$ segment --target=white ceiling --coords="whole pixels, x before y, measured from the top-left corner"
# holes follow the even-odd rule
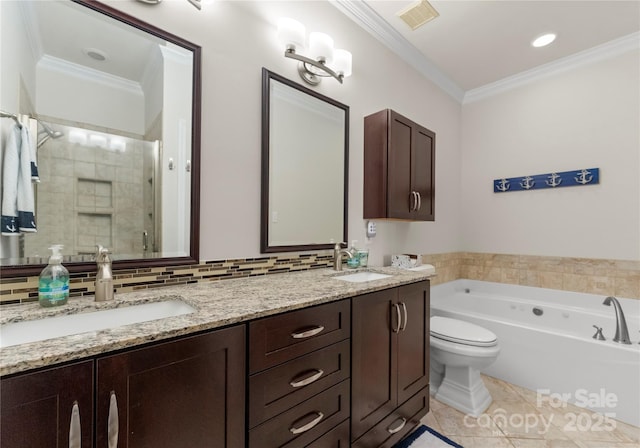
[[[105,16],[73,2],[47,1],[21,2],[25,24],[36,59],[55,60],[59,68],[67,64],[70,71],[76,70],[80,67],[107,74],[114,78],[119,78],[126,82],[140,83],[145,69],[156,58],[161,57],[157,45],[165,42],[148,34],[115,20],[105,20]],[[97,61],[86,55],[88,49],[97,49],[106,55],[105,61]]]
[[[413,32],[396,14],[417,0],[368,0],[360,1],[338,0],[333,4],[459,100],[464,94],[538,68],[580,55],[604,44],[603,52],[621,42],[640,47],[640,0],[626,1],[608,0],[604,1],[584,0],[557,1],[545,0],[524,1],[514,0],[489,1],[435,0],[430,2],[440,15]],[[530,44],[534,38],[547,32],[554,32],[558,36],[555,42],[544,48],[533,48]]]

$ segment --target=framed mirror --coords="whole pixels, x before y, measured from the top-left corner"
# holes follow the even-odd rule
[[[63,244],[64,263],[71,272],[95,271],[94,248],[98,244],[111,249],[114,269],[198,263],[199,242],[201,50],[198,46],[101,3],[89,0],[27,0],[18,2],[1,2],[2,78],[1,98],[3,145],[16,120],[4,119],[15,117],[29,131],[31,144],[35,149],[40,182],[32,184],[37,232],[2,235],[0,249],[0,276],[11,277],[38,274],[47,262],[51,244]]]
[[[261,249],[262,253],[328,249],[332,249],[335,242],[347,242],[348,184],[349,107],[263,68],[262,79],[262,172]]]

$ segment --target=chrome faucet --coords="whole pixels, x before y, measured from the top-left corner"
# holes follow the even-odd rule
[[[623,311],[618,301],[615,297],[609,296],[604,300],[603,305],[609,306],[613,303],[616,315],[616,330],[615,335],[613,341],[624,344],[631,344],[629,337],[628,330],[626,322]]]
[[[97,245],[96,261],[97,267],[95,286],[95,301],[98,302],[112,300],[114,295],[113,282],[111,253],[107,248]]]
[[[333,269],[336,271],[342,271],[342,254],[346,254],[350,259],[353,258],[353,254],[347,249],[343,249],[339,242],[334,246]]]

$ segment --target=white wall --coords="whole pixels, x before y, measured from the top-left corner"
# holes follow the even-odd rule
[[[144,135],[146,130],[145,121],[145,101],[141,87],[129,90],[103,82],[98,81],[91,76],[83,76],[81,72],[76,75],[70,67],[57,68],[55,63],[49,65],[42,59],[37,65],[37,94],[36,109],[40,115],[54,117],[74,122],[91,124],[104,128],[119,130],[139,135]],[[115,107],[120,111],[116,114],[112,113]],[[69,96],[68,92],[75,92]]]
[[[260,218],[260,173],[261,67],[266,68],[301,83],[294,60],[285,59],[276,39],[276,24],[279,17],[292,17],[304,23],[308,31],[321,30],[333,35],[337,47],[347,47],[353,54],[354,74],[342,85],[331,79],[324,80],[316,90],[350,106],[349,238],[365,241],[365,222],[362,218],[363,152],[363,117],[384,108],[392,108],[437,133],[436,222],[415,224],[401,223],[380,223],[372,245],[371,264],[381,264],[383,255],[402,251],[443,252],[459,250],[459,152],[460,105],[420,75],[326,1],[239,2],[217,1],[198,11],[185,0],[164,2],[154,7],[137,2],[109,1],[110,5],[202,46],[203,71],[202,76],[203,95],[202,112],[201,260],[259,256]]]
[[[463,105],[462,150],[463,246],[469,251],[556,256],[623,259],[638,260],[640,254],[640,52],[636,50],[607,60],[592,63],[477,102]],[[595,186],[574,187],[494,194],[492,184],[493,179],[596,167],[600,167],[600,184]]]

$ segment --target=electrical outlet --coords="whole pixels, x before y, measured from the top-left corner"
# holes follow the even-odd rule
[[[368,221],[367,224],[367,236],[368,238],[372,238],[376,236],[376,226],[375,222],[372,221]]]

